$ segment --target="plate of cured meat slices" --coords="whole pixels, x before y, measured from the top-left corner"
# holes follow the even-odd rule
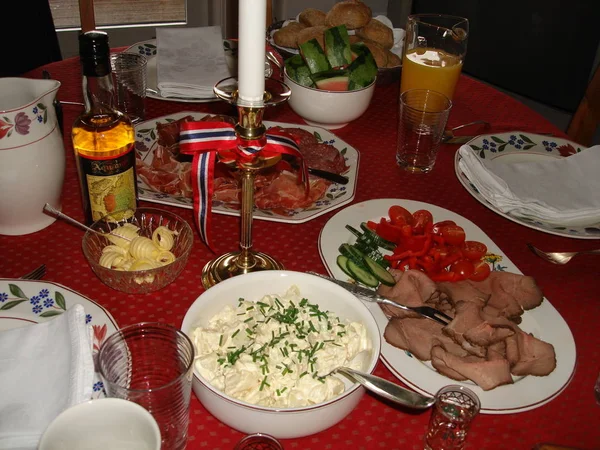
[[[479,241],[487,246],[486,260],[491,266],[492,272],[485,281],[432,282],[423,272],[416,270],[395,273],[396,285],[392,287],[379,286],[379,293],[395,301],[413,305],[423,304],[437,307],[455,319],[445,326],[424,318],[402,315],[397,308],[390,309],[371,303],[367,304],[379,326],[383,337],[381,359],[394,375],[411,388],[423,394],[433,396],[441,388],[449,384],[461,384],[475,391],[481,400],[481,412],[491,414],[507,414],[531,410],[549,402],[564,390],[573,377],[576,361],[575,341],[567,323],[540,291],[532,277],[524,276],[490,238],[475,224],[456,213],[431,204],[401,199],[378,199],[355,204],[340,211],[329,220],[321,231],[319,249],[323,262],[331,276],[343,280],[349,279],[336,263],[340,245],[344,243],[353,244],[357,239],[345,228],[347,224],[359,230],[361,223],[387,217],[390,206],[399,205],[411,212],[425,209],[431,213],[435,222],[453,221],[464,229],[467,240]]]
[[[353,201],[357,181],[359,158],[358,151],[327,130],[310,126],[264,121],[266,128],[281,127],[296,137],[307,166],[347,176],[349,182],[343,185],[309,175],[310,187],[309,196],[305,195],[304,186],[299,182],[295,160],[284,159],[271,168],[264,169],[256,176],[254,195],[256,208],[253,215],[254,219],[290,223],[303,223]],[[195,112],[186,111],[142,122],[136,125],[136,163],[139,198],[151,202],[193,209],[191,167],[192,156],[179,153],[179,129],[182,121],[221,120],[235,123],[233,118],[228,116],[216,116]],[[212,211],[219,214],[239,215],[241,186],[240,172],[216,162],[214,173]]]

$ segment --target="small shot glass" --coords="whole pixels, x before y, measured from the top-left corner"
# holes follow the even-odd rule
[[[436,401],[433,408],[428,430],[425,439],[425,450],[461,450],[464,448],[468,432],[472,421],[479,412],[480,408],[480,403],[479,399],[475,393],[466,387],[458,385],[449,385],[439,390],[435,397]]]
[[[234,448],[234,450],[283,450],[282,444],[275,438],[269,435],[261,433],[256,433],[254,434],[248,435],[243,438],[238,442]]]

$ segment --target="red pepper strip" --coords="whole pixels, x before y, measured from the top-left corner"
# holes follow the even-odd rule
[[[420,251],[415,253],[414,256],[423,256],[427,254],[431,248],[433,241],[433,235],[430,233],[426,235],[426,238],[423,247]]]
[[[440,265],[440,267],[444,268],[447,267],[462,258],[462,254],[461,252],[457,252],[452,254],[441,260]]]
[[[383,257],[389,261],[395,261],[404,259],[410,257],[419,257],[423,256],[427,254],[431,248],[432,244],[432,235],[430,234],[426,236],[419,236],[419,238],[424,238],[423,244],[420,250],[416,251],[409,250],[403,251],[397,254],[390,255],[386,255]],[[400,246],[397,246],[394,251],[395,252],[400,249]],[[417,238],[414,235],[412,238],[413,239]]]
[[[377,223],[373,221],[367,221],[367,226],[370,230],[375,231],[376,231],[377,225]]]
[[[407,260],[409,269],[418,269],[417,264],[417,260],[415,257],[411,257]]]
[[[403,225],[400,227],[401,236],[406,237],[410,237],[413,235],[413,231],[412,226],[407,224],[408,225]]]
[[[423,269],[427,274],[437,272],[437,267],[438,267],[431,256],[424,256],[424,257],[417,260],[417,264],[423,268]]]
[[[455,272],[447,271],[443,271],[436,274],[429,274],[429,277],[432,281],[437,282],[442,282],[446,281],[451,282],[455,281],[457,277]]]

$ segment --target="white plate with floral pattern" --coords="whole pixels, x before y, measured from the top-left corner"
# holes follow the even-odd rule
[[[471,146],[479,158],[505,163],[535,161],[562,158],[582,151],[586,148],[568,140],[560,138],[524,132],[513,131],[511,132],[480,135],[465,144]],[[457,150],[455,157],[455,171],[459,181],[472,196],[488,208],[507,219],[536,230],[565,237],[580,239],[600,239],[600,223],[583,226],[567,226],[549,223],[528,218],[519,217],[512,214],[503,212],[487,201],[459,168],[460,155]]]
[[[411,388],[423,394],[433,396],[441,388],[449,384],[461,384],[475,391],[481,402],[481,412],[489,414],[509,414],[526,411],[540,407],[555,398],[567,387],[573,376],[576,362],[576,348],[574,339],[567,323],[548,300],[544,299],[540,306],[524,313],[522,317],[521,329],[553,345],[556,353],[557,368],[546,377],[528,376],[517,378],[513,384],[503,385],[486,392],[472,382],[457,382],[437,372],[429,362],[422,362],[408,352],[390,345],[383,337],[388,320],[378,305],[373,303],[366,304],[377,321],[382,336],[381,359],[394,375]],[[389,208],[393,205],[400,205],[412,212],[425,208],[432,213],[435,222],[450,220],[464,228],[468,240],[483,242],[489,250],[485,260],[492,265],[493,270],[506,271],[521,274],[519,270],[489,237],[474,223],[453,212],[432,204],[402,199],[378,199],[355,204],[340,211],[331,218],[322,229],[319,240],[319,249],[322,260],[329,274],[339,280],[349,280],[336,263],[341,243],[355,243],[355,237],[345,228],[347,224],[359,230],[361,223],[370,220],[378,222],[381,217],[387,217]]]
[[[75,304],[83,305],[86,316],[86,323],[92,326],[93,332],[93,352],[95,360],[100,347],[104,340],[118,329],[116,322],[107,310],[90,299],[86,298],[66,287],[56,283],[21,279],[0,279],[0,331],[27,326],[46,321],[65,312],[68,308]],[[97,371],[94,376],[93,398],[105,397],[103,384]]]
[[[328,188],[323,197],[308,208],[295,210],[283,215],[273,211],[261,210],[255,210],[253,214],[254,219],[261,220],[288,223],[302,223],[313,219],[349,203],[354,199],[358,174],[359,158],[358,151],[329,131],[322,128],[305,125],[264,121],[266,128],[277,126],[293,128],[301,128],[313,133],[319,142],[330,144],[337,148],[344,157],[349,168],[344,174],[350,181],[345,185],[332,183]],[[203,118],[206,114],[189,111],[182,112],[142,122],[136,125],[136,154],[145,164],[150,165],[158,143],[157,122],[164,123],[171,122],[190,115],[197,119]],[[174,195],[158,191],[142,179],[138,169],[138,193],[141,200],[184,208],[193,209],[192,198]],[[223,202],[213,202],[212,212],[219,214],[239,216],[240,211],[229,207]],[[178,167],[174,169],[174,173],[179,171]]]

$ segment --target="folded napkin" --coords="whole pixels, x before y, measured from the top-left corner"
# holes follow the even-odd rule
[[[213,87],[220,80],[231,76],[226,61],[223,46],[223,40],[220,26],[211,27],[183,28],[157,28],[157,85],[162,97],[177,97],[201,99],[206,98],[214,98]]]
[[[89,326],[86,325],[84,308],[78,304],[68,309],[65,313],[45,322],[0,332],[0,449],[35,449],[42,434],[53,419],[66,408],[91,399],[93,388],[94,366]]]
[[[501,211],[516,216],[564,226],[582,226],[600,223],[600,146],[595,146],[569,157],[551,160],[509,163],[503,163],[501,159],[491,160],[479,158],[470,146],[464,145],[459,150],[460,157],[459,168],[485,199]]]

